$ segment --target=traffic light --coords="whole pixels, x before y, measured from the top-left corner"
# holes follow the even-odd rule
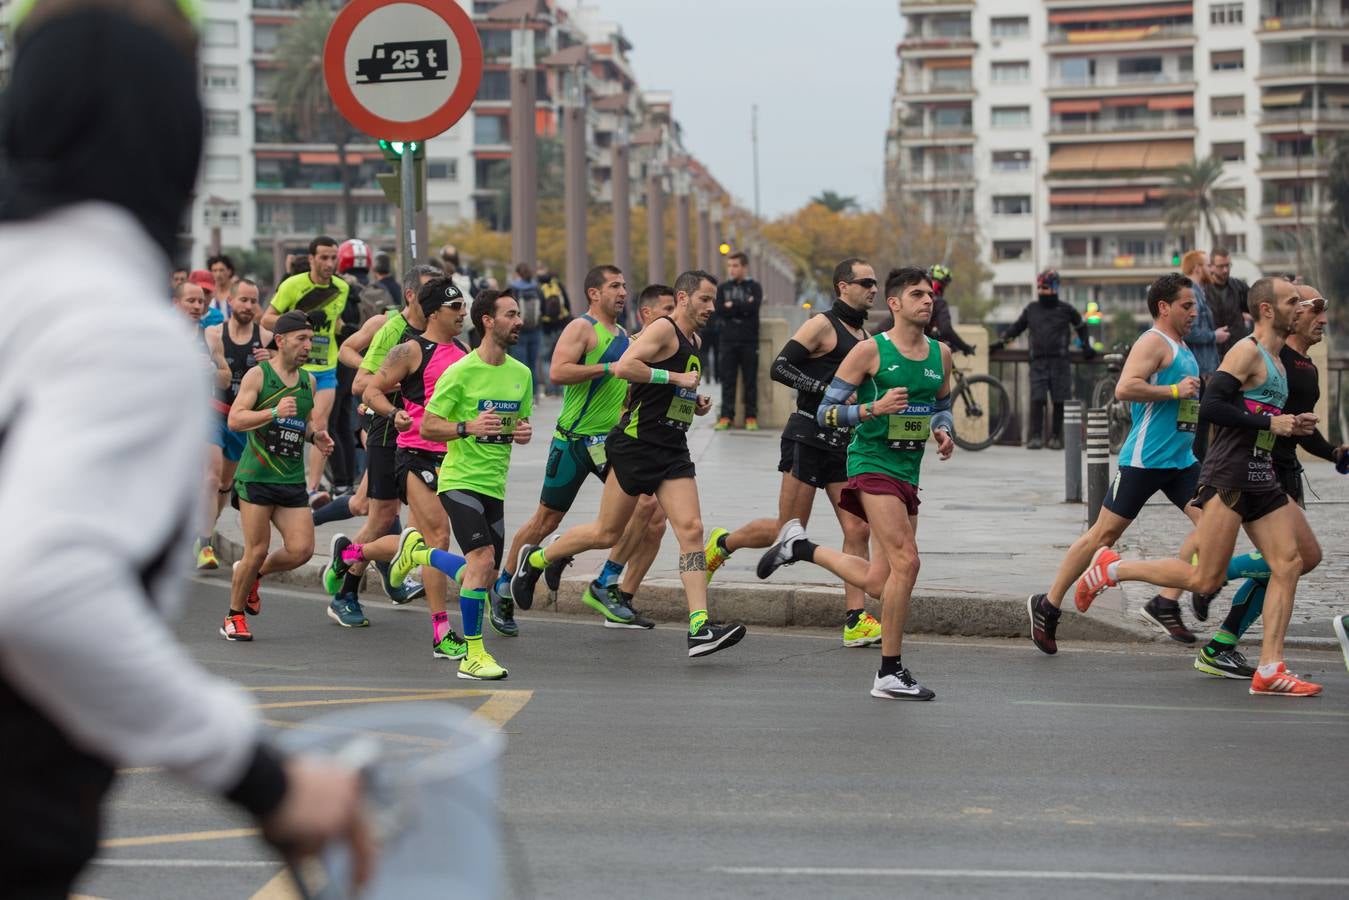
[[[1180,250],[1176,249],[1172,251],[1171,260],[1171,265],[1175,267],[1180,267],[1182,255]]]
[[[730,254],[732,249],[730,244],[726,242],[721,242],[719,245],[719,252],[722,256],[726,256]]]
[[[379,139],[378,144],[385,158],[390,161],[401,161],[405,145],[404,142]],[[413,141],[411,145],[414,160],[420,160],[424,158],[424,143]]]
[[[377,142],[383,154],[392,165],[392,172],[376,174],[376,178],[388,202],[396,207],[401,206],[401,170],[404,142],[392,141],[382,139]],[[421,211],[425,204],[425,194],[423,173],[424,163],[424,142],[411,142],[414,170],[413,175],[415,196],[414,201],[415,211]]]
[[[1098,302],[1092,301],[1087,304],[1085,319],[1087,326],[1088,336],[1092,347],[1099,351],[1103,349],[1102,334],[1102,317]]]

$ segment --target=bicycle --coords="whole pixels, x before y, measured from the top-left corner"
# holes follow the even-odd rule
[[[1122,446],[1132,425],[1132,420],[1129,404],[1116,398],[1115,391],[1130,345],[1118,343],[1112,347],[1112,351],[1102,356],[1107,371],[1095,384],[1092,392],[1091,409],[1105,409],[1107,414],[1109,448],[1110,454],[1117,454]]]
[[[1011,405],[1010,396],[1005,386],[995,377],[985,374],[978,374],[967,377],[952,359],[952,413],[957,427],[951,438],[962,450],[975,451],[985,449],[997,441],[1009,424],[1011,417]],[[970,435],[969,425],[977,425],[978,420],[985,420],[987,429],[985,436],[978,440],[959,434],[963,422],[966,428],[966,435]],[[980,403],[979,394],[982,394],[984,402]]]

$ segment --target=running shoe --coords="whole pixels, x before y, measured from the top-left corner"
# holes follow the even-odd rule
[[[465,658],[468,650],[467,643],[455,632],[451,628],[441,640],[433,645],[433,658],[455,660],[461,660]]]
[[[1258,669],[1252,677],[1249,692],[1253,695],[1269,695],[1295,697],[1308,697],[1320,695],[1322,689],[1321,685],[1305,680],[1287,670],[1286,664],[1280,662],[1274,675],[1267,677],[1261,675]]]
[[[1053,655],[1057,653],[1056,630],[1062,612],[1049,604],[1045,594],[1035,594],[1028,598],[1027,607],[1031,628],[1031,638],[1036,647],[1046,654]]]
[[[425,588],[419,581],[410,576],[405,578],[403,585],[396,587],[390,583],[391,565],[386,562],[376,562],[375,567],[380,576],[381,585],[390,602],[396,606],[403,606],[425,595]]]
[[[402,531],[396,555],[390,566],[389,583],[395,587],[400,587],[404,585],[408,576],[417,566],[411,556],[414,551],[425,548],[422,534],[410,525]]]
[[[1337,616],[1332,619],[1332,626],[1341,646],[1345,660],[1347,669],[1349,669],[1349,616]]]
[[[745,421],[744,427],[746,431],[759,431],[759,425],[756,418],[751,417],[747,417]]]
[[[1140,611],[1141,618],[1164,632],[1174,640],[1187,644],[1194,644],[1197,638],[1185,625],[1180,615],[1178,604],[1165,603],[1162,597],[1154,596]]]
[[[1102,547],[1096,551],[1087,570],[1079,579],[1075,592],[1075,604],[1079,612],[1085,613],[1089,608],[1093,600],[1109,587],[1117,586],[1117,582],[1111,579],[1108,572],[1108,566],[1112,563],[1119,561],[1121,557],[1109,547]]]
[[[1218,597],[1221,592],[1221,588],[1220,590],[1209,594],[1203,594],[1195,592],[1191,592],[1191,602],[1194,615],[1198,622],[1207,622],[1209,617],[1209,611],[1212,601]]]
[[[729,559],[730,551],[723,549],[719,540],[730,533],[725,528],[714,528],[709,535],[705,545],[706,569],[706,581],[710,583],[716,571]]]
[[[724,417],[720,417],[714,426],[714,431],[725,431],[729,429],[732,423],[731,419]]]
[[[897,700],[917,700],[924,701],[934,699],[935,693],[917,682],[907,668],[903,668],[896,674],[883,676],[876,674],[870,694],[874,698]]]
[[[200,571],[209,570],[215,570],[219,568],[219,563],[214,550],[210,544],[204,544],[198,539],[194,546],[196,554],[196,569]]]
[[[633,603],[633,596],[625,593],[615,585],[610,590],[614,591],[619,600],[627,609],[633,613],[633,618],[627,622],[617,622],[606,619],[603,627],[619,629],[632,629],[647,630],[655,628],[655,622],[639,613]]]
[[[460,663],[457,674],[459,678],[470,680],[501,680],[508,677],[508,670],[502,666],[485,650],[480,650],[464,658]]]
[[[572,565],[575,557],[565,557],[558,560],[550,562],[543,572],[543,578],[550,592],[555,594],[559,591],[562,577],[566,568]]]
[[[518,566],[510,585],[512,597],[520,609],[528,610],[532,607],[534,590],[543,571],[530,564],[529,557],[535,550],[539,549],[539,545],[527,544],[522,548]]]
[[[245,601],[245,612],[249,615],[258,615],[261,611],[261,602],[259,590],[260,586],[260,578],[255,578]],[[237,560],[232,566],[232,572],[241,564]]]
[[[849,648],[867,647],[880,643],[882,636],[881,623],[868,612],[864,611],[855,626],[849,626],[845,623],[843,630],[843,646]]]
[[[518,636],[520,630],[513,617],[514,605],[512,598],[501,595],[494,584],[489,589],[489,621],[492,628],[498,633],[504,636],[513,637]]]
[[[757,566],[757,576],[761,579],[767,579],[779,568],[793,563],[793,546],[796,541],[806,537],[806,533],[799,520],[794,518],[785,523],[780,530],[773,546],[764,553]]]
[[[598,582],[592,581],[586,588],[582,596],[582,602],[601,614],[607,622],[616,622],[622,624],[629,624],[633,618],[633,612],[622,604],[617,587],[613,586],[608,588],[601,586]]]
[[[368,626],[369,622],[355,593],[346,593],[334,597],[327,610],[328,617],[341,626],[347,628]]]
[[[734,645],[740,641],[747,633],[745,626],[738,623],[718,623],[706,622],[699,631],[688,636],[688,655],[693,658],[711,654]]]
[[[330,563],[324,568],[322,576],[323,586],[328,594],[335,597],[340,593],[345,578],[349,570],[349,566],[343,559],[343,553],[353,542],[344,535],[340,533],[333,535],[330,544]]]
[[[253,637],[249,630],[245,616],[241,614],[234,614],[225,618],[218,633],[228,641],[239,641],[243,642],[252,641]]]
[[[328,504],[332,500],[332,496],[330,492],[321,488],[308,492],[308,498],[311,509],[316,510]]]
[[[1257,670],[1250,666],[1246,658],[1234,647],[1226,648],[1213,653],[1206,647],[1201,649],[1194,662],[1194,667],[1197,671],[1214,676],[1238,680],[1252,679]]]

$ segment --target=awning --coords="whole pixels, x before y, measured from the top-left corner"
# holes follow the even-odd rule
[[[335,166],[339,164],[339,158],[337,152],[299,152],[298,157],[299,164],[310,165],[326,165]],[[359,165],[365,160],[379,160],[383,158],[382,153],[371,153],[347,152],[346,157],[347,165]]]
[[[1095,162],[1094,168],[1098,170],[1134,170],[1144,168],[1151,142],[1132,142],[1102,145]]]
[[[1298,132],[1287,132],[1264,135],[1268,138],[1277,142],[1289,142],[1306,141],[1312,139],[1309,134]]]
[[[1343,107],[1349,106],[1349,92],[1343,93],[1330,91],[1323,94],[1325,100],[1328,105]]]
[[[1095,144],[1068,144],[1060,147],[1052,152],[1049,161],[1048,168],[1049,172],[1088,171],[1095,168],[1095,160],[1101,145]]]
[[[1063,192],[1051,193],[1050,200],[1051,206],[1134,206],[1143,205],[1146,201],[1145,191],[1108,191],[1080,192]]]
[[[1160,26],[1153,26],[1122,29],[1111,29],[1076,31],[1066,33],[1067,42],[1071,44],[1142,41],[1160,30]]]
[[[1136,96],[1115,97],[1107,98],[1102,101],[1104,106],[1113,108],[1120,107],[1139,107],[1146,106],[1149,98],[1145,96]]]
[[[1118,142],[1094,144],[1071,144],[1061,146],[1051,154],[1048,169],[1051,174],[1062,172],[1156,170],[1172,168],[1195,157],[1193,143],[1187,140],[1169,141]]]
[[[254,152],[257,159],[294,159],[296,155],[296,151],[292,150],[288,151],[282,150],[259,150]]]
[[[1078,10],[1069,10],[1049,13],[1048,20],[1050,24],[1063,24],[1141,20],[1174,16],[1193,15],[1192,3],[1166,5],[1129,7],[1112,7],[1108,9]]]
[[[1090,113],[1099,112],[1102,108],[1102,100],[1056,100],[1051,102],[1050,114],[1081,113]]]
[[[1180,141],[1158,141],[1150,142],[1143,168],[1152,170],[1173,168],[1187,162],[1191,161],[1196,157],[1193,142],[1185,139]]]
[[[929,70],[942,69],[967,69],[971,68],[972,60],[970,57],[954,57],[952,58],[936,58],[925,60],[923,64],[924,68]]]
[[[476,160],[510,160],[510,151],[505,151],[474,150],[473,155]]]
[[[1162,96],[1149,98],[1147,104],[1148,110],[1185,110],[1194,108],[1194,95],[1175,95],[1173,96]]]
[[[1306,95],[1306,90],[1265,93],[1261,99],[1261,106],[1267,108],[1296,106],[1301,104]]]

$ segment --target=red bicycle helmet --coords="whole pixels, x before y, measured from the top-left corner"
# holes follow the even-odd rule
[[[369,270],[372,265],[372,257],[368,245],[360,239],[349,239],[344,241],[339,245],[337,270],[339,274],[345,273],[352,270]]]

